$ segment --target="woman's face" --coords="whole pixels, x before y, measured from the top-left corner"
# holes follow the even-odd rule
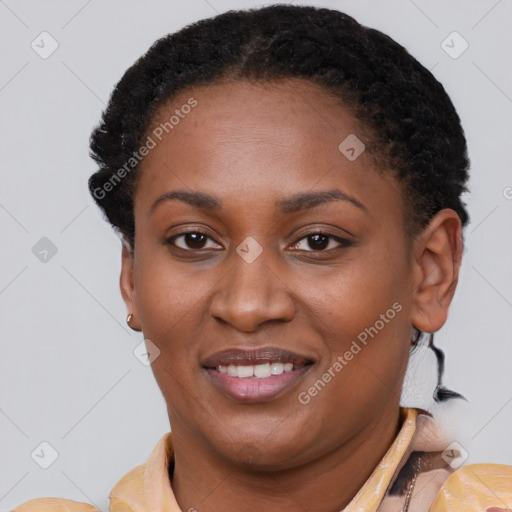
[[[309,461],[371,428],[384,418],[397,418],[400,391],[410,349],[414,278],[404,232],[404,205],[399,185],[387,174],[378,174],[367,151],[361,152],[366,134],[334,97],[312,84],[296,80],[263,85],[241,82],[212,85],[183,91],[158,113],[149,134],[155,144],[141,164],[134,205],[136,228],[134,261],[124,254],[122,282],[133,312],[145,335],[161,352],[151,365],[166,401],[173,433],[177,439],[194,439],[210,453],[229,461],[285,468]]]

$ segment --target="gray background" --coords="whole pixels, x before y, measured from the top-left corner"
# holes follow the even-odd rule
[[[164,402],[149,370],[132,353],[143,337],[125,326],[126,313],[118,288],[121,245],[87,194],[86,181],[95,168],[88,156],[88,138],[114,86],[126,69],[158,38],[193,21],[230,9],[262,5],[256,1],[245,0],[133,1],[38,1],[0,0],[0,38],[2,61],[0,68],[0,139],[1,163],[0,220],[2,232],[0,272],[0,303],[3,355],[0,361],[0,510],[7,510],[33,497],[56,496],[94,503],[106,511],[109,491],[124,474],[145,460],[168,426]],[[383,30],[403,45],[441,81],[452,98],[465,128],[472,162],[471,195],[466,197],[472,220],[465,233],[467,243],[459,284],[447,323],[435,338],[447,355],[446,385],[464,394],[470,401],[432,407],[430,398],[436,380],[433,353],[420,351],[408,368],[403,403],[429,408],[457,433],[453,437],[470,453],[467,463],[488,462],[512,464],[512,374],[510,370],[512,351],[512,241],[512,176],[510,169],[512,95],[511,52],[512,1],[355,0],[294,2],[339,8],[365,24]],[[45,440],[57,450],[59,456],[48,469],[42,469],[30,455]],[[32,41],[42,47],[40,32],[47,31],[60,46],[45,60],[31,48]],[[50,449],[39,447],[39,463],[49,462]],[[455,30],[470,46],[455,59],[465,43],[457,36],[446,39]],[[47,240],[46,236],[58,251],[53,256]],[[51,40],[45,38],[44,49],[50,49]]]

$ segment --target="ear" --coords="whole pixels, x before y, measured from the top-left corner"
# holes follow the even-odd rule
[[[463,249],[461,221],[457,213],[450,209],[443,209],[434,216],[427,227],[416,239],[414,245],[414,261],[413,261],[415,280],[413,293],[415,298],[413,304],[411,321],[413,326],[424,332],[431,333],[438,331],[445,323],[448,315],[448,311],[457,285]]]
[[[133,316],[129,325],[134,331],[141,331],[140,322],[136,306],[135,295],[134,281],[133,277],[134,273],[134,256],[127,241],[123,241],[122,248],[122,266],[120,276],[120,290],[127,309],[127,314],[132,314]]]

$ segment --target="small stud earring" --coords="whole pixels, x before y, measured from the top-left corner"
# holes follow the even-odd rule
[[[127,317],[126,319],[126,323],[127,323],[129,327],[130,325],[130,323],[133,317],[133,314],[130,313]]]

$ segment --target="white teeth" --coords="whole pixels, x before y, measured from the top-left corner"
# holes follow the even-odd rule
[[[264,364],[256,365],[254,367],[254,376],[260,378],[267,378],[271,376],[271,368],[269,363]]]
[[[254,366],[237,366],[237,376],[240,378],[246,378],[253,377],[254,373]]]
[[[283,363],[279,362],[275,362],[271,364],[271,374],[274,375],[278,375],[282,374],[284,370],[284,366]]]
[[[273,363],[267,363],[255,365],[219,365],[216,369],[221,373],[229,375],[227,376],[242,378],[260,378],[258,379],[268,378],[272,376],[280,375],[284,372],[289,372],[293,370],[293,363],[271,362]]]

